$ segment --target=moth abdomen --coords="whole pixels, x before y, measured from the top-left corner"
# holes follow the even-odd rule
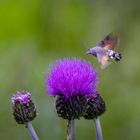
[[[122,57],[121,53],[116,52],[112,50],[108,50],[108,57],[117,61],[121,61],[120,60]]]

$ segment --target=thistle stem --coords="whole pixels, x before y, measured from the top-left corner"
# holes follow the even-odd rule
[[[32,122],[28,122],[26,125],[26,126],[28,129],[31,135],[32,139],[33,140],[39,140],[39,139],[31,123]]]
[[[95,126],[96,132],[96,140],[103,140],[102,131],[102,130],[99,118],[98,117],[94,119]]]
[[[67,140],[75,140],[75,131],[74,126],[75,128],[75,124],[74,120],[68,120],[67,133]]]

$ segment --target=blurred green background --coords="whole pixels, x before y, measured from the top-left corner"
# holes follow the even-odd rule
[[[93,65],[99,67],[98,61],[91,56],[86,56],[85,53],[87,49],[83,46],[82,41],[85,41],[90,47],[95,45],[106,35],[111,32],[112,32],[119,36],[121,41],[120,40],[119,50],[122,54],[123,58],[121,62],[115,62],[104,70],[99,70],[100,83],[99,86],[99,91],[106,102],[107,109],[105,113],[101,118],[101,122],[103,129],[104,140],[136,140],[140,139],[140,57],[140,0],[135,0],[131,1],[127,0],[122,1],[120,0],[114,1],[108,0],[104,1],[80,0],[26,0],[22,1],[14,0],[0,0],[0,140],[7,140],[11,139],[16,140],[24,140],[31,139],[26,128],[22,125],[18,125],[13,118],[10,97],[18,90],[27,90],[32,92],[32,97],[37,106],[38,116],[33,122],[33,124],[41,140],[62,140],[66,139],[66,130],[67,122],[57,117],[54,107],[55,100],[47,95],[44,87],[45,79],[45,75],[49,70],[49,65],[55,62],[56,59],[67,57],[76,57],[88,60],[90,60]],[[76,139],[80,140],[91,139],[95,140],[95,132],[92,121],[91,122],[83,119],[76,121]]]

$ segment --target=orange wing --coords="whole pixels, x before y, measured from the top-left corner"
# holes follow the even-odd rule
[[[104,55],[99,55],[98,53],[97,58],[100,64],[102,69],[103,69],[108,66],[111,62],[109,62],[109,60],[108,56]]]
[[[119,41],[119,38],[117,36],[113,36],[111,33],[105,37],[99,44],[99,46],[100,46],[107,50],[114,50],[114,49],[116,45]]]

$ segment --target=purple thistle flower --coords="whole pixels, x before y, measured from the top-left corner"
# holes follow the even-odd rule
[[[48,77],[46,81],[46,85],[47,93],[52,96],[56,96],[57,97],[56,102],[56,108],[58,116],[68,120],[67,135],[67,140],[73,140],[75,139],[74,126],[74,119],[78,119],[81,117],[83,117],[87,119],[92,119],[96,118],[100,115],[105,111],[105,104],[104,102],[98,93],[97,86],[98,86],[98,82],[97,71],[91,66],[90,62],[86,62],[85,60],[76,59],[76,58],[71,59],[65,58],[64,60],[60,60],[56,61],[56,66],[52,66],[50,75]]]
[[[91,66],[90,62],[86,62],[85,60],[76,59],[76,58],[71,59],[65,58],[64,60],[60,60],[56,61],[56,66],[52,66],[50,75],[48,77],[46,81],[46,83],[47,93],[52,96],[57,96],[56,103],[56,108],[58,116],[68,120],[79,119],[85,113],[86,109],[87,99],[90,97],[96,97],[98,94],[97,88],[98,82],[97,71]]]
[[[60,60],[56,61],[56,66],[51,68],[51,73],[48,78],[46,82],[47,88],[47,93],[52,96],[61,95],[65,96],[68,99],[74,95],[79,95],[83,96],[88,95],[88,96],[97,94],[97,90],[98,80],[97,73],[90,63],[91,62],[87,62],[84,60],[77,59],[75,58],[71,59],[65,58],[64,60]]]

